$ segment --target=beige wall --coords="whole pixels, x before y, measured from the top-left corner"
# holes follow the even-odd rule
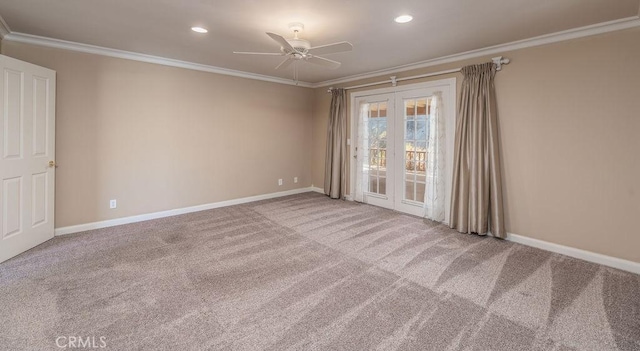
[[[113,58],[21,44],[5,40],[2,44],[3,54],[57,70],[56,158],[59,166],[56,173],[56,227],[61,227],[287,190],[311,186],[310,171],[313,89],[296,87]],[[118,209],[110,210],[108,206],[110,199],[118,199]],[[284,178],[284,186],[277,186],[277,178]],[[293,185],[295,175],[301,180]]]
[[[640,215],[640,66],[640,28],[538,47],[502,53],[513,62],[497,75],[496,82],[503,161],[506,225],[509,232],[533,238],[640,262],[640,231],[635,223]],[[327,115],[330,98],[324,87],[315,90],[312,178],[314,184],[323,184],[324,153]],[[487,61],[483,58],[397,74],[402,77]],[[346,85],[353,85],[389,78],[381,77]]]
[[[57,131],[56,228],[308,186],[323,186],[326,125],[330,97],[325,88],[308,89],[15,43],[3,40],[1,53],[54,69],[58,72]],[[502,149],[507,230],[512,233],[640,262],[640,234],[633,221],[640,215],[640,155],[640,68],[640,28],[505,53],[513,61],[496,77]],[[401,77],[486,61],[487,57],[396,74]],[[118,209],[108,210],[108,199],[118,199]],[[346,84],[350,85],[380,80],[375,78]],[[276,186],[276,179],[285,178],[285,186]],[[301,177],[298,185],[291,184],[294,176]]]

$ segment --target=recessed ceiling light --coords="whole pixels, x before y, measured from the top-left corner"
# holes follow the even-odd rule
[[[410,22],[413,18],[411,15],[401,15],[395,18],[395,22],[400,23],[406,23]]]
[[[207,33],[208,31],[207,29],[200,27],[194,26],[196,27],[192,27],[191,30],[198,33]]]

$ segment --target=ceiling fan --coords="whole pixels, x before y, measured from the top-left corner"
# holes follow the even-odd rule
[[[279,53],[263,52],[234,52],[234,54],[259,55],[276,56],[284,56],[285,58],[280,64],[275,67],[276,70],[285,68],[294,63],[294,81],[298,82],[298,62],[307,62],[332,69],[338,69],[342,63],[319,56],[320,55],[351,51],[353,47],[351,43],[345,41],[324,45],[313,47],[309,41],[298,37],[298,33],[304,29],[303,23],[292,23],[288,26],[294,33],[293,39],[286,39],[282,36],[274,33],[266,32],[267,35],[281,46]]]

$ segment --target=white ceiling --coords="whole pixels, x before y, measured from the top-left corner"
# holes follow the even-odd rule
[[[290,38],[288,23],[297,21],[306,24],[301,36],[315,46],[346,40],[354,45],[354,51],[325,56],[343,63],[338,70],[330,70],[309,64],[301,67],[299,80],[314,83],[412,63],[603,22],[638,16],[640,0],[335,0],[107,0],[0,0],[0,12],[11,31],[181,60],[282,78],[292,78],[292,66],[281,72],[273,68],[281,61],[281,57],[234,56],[233,51],[277,51],[280,47],[265,34],[267,30]],[[394,22],[392,18],[405,13],[413,15],[414,21],[403,25]],[[196,25],[210,29],[208,34],[196,34],[189,29]]]

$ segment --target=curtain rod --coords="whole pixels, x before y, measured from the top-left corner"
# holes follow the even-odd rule
[[[391,83],[393,87],[397,86],[397,82],[416,79],[429,77],[442,75],[459,72],[462,69],[460,68],[453,69],[419,75],[400,78],[398,78],[395,76],[391,76],[389,80],[382,81],[370,83],[347,87],[343,88],[346,90],[349,90],[378,85],[384,84]],[[492,58],[492,62],[496,64],[496,71],[500,71],[502,69],[502,65],[508,64],[510,60],[501,56]],[[327,92],[331,92],[334,87],[330,87]]]

